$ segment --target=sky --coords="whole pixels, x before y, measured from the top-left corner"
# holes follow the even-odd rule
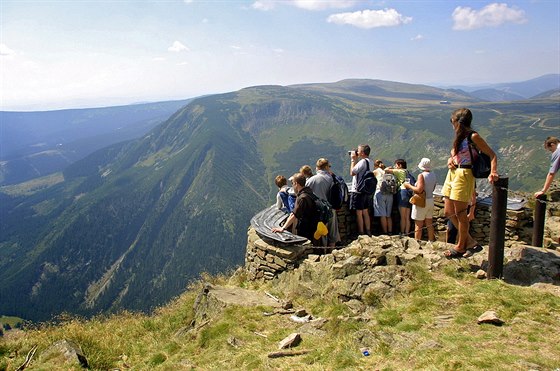
[[[233,91],[256,85],[284,85],[334,82],[351,78],[378,79],[436,86],[475,85],[529,80],[550,73],[560,74],[560,0],[535,0],[500,2],[462,0],[361,1],[339,0],[164,0],[160,1],[120,0],[0,0],[0,110],[38,110],[106,106],[187,98]]]

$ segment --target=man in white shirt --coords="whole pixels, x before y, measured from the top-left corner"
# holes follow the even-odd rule
[[[358,177],[362,178],[366,173],[368,171],[372,172],[374,168],[373,164],[369,158],[370,152],[370,146],[366,144],[363,144],[358,146],[357,150],[350,153],[351,158],[350,171],[352,178],[352,183],[350,191],[350,210],[355,210],[358,232],[359,236],[366,234],[371,237],[371,227],[369,209],[371,202],[371,195],[357,192],[356,188],[358,181]]]

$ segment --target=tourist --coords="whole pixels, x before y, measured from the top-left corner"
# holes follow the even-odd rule
[[[374,215],[380,218],[381,229],[383,234],[392,234],[392,217],[393,193],[383,193],[381,187],[382,186],[385,173],[384,169],[386,168],[381,160],[376,160],[374,163],[374,170],[373,172],[377,180],[377,187],[373,197],[374,209]]]
[[[482,137],[475,131],[471,127],[473,117],[471,111],[465,107],[454,111],[451,116],[450,121],[455,133],[453,144],[448,161],[448,172],[442,190],[445,214],[458,229],[458,240],[456,246],[446,251],[445,256],[449,258],[460,258],[470,249],[479,249],[479,245],[472,237],[469,232],[469,222],[467,214],[467,207],[475,188],[475,179],[473,174],[469,142],[469,136],[477,148],[490,157],[491,161],[491,169],[487,180],[492,184],[498,180],[497,165],[497,156]]]
[[[324,200],[329,200],[330,191],[334,181],[333,180],[330,162],[325,158],[319,158],[316,163],[316,174],[306,180],[306,186],[310,188],[316,196]],[[332,212],[332,216],[327,224],[328,235],[321,238],[321,246],[335,247],[337,242],[341,241],[338,228],[338,222],[336,212],[333,207]]]
[[[550,136],[545,140],[544,144],[544,148],[552,153],[551,158],[551,163],[544,185],[542,189],[534,194],[536,198],[540,197],[548,191],[553,181],[556,174],[560,168],[560,148],[558,145],[560,141],[557,137]]]
[[[374,167],[373,162],[369,159],[370,151],[370,146],[366,144],[362,144],[355,150],[350,151],[351,162],[350,167],[350,174],[352,177],[352,182],[350,192],[350,210],[355,210],[358,234],[371,236],[371,225],[369,211],[372,196],[369,194],[357,192],[356,188],[358,183],[358,178],[360,179],[364,177],[367,171],[373,171]]]
[[[300,173],[296,173],[291,177],[293,186],[297,195],[295,207],[283,226],[272,228],[272,232],[283,232],[289,229],[294,223],[296,226],[297,235],[307,238],[316,246],[318,241],[313,238],[319,221],[319,215],[313,198],[311,189],[305,186],[306,179],[304,175]]]
[[[415,240],[421,240],[424,225],[428,233],[428,241],[435,241],[435,236],[433,222],[434,203],[433,192],[437,184],[436,175],[431,170],[431,162],[429,158],[422,158],[417,167],[423,172],[419,174],[415,186],[407,182],[404,183],[405,188],[412,191],[417,194],[421,194],[425,191],[425,207],[420,207],[417,205],[412,205],[411,217],[415,222]]]
[[[400,217],[400,235],[409,236],[411,225],[411,212],[412,206],[409,201],[412,194],[405,188],[404,183],[408,180],[410,184],[411,175],[407,168],[407,162],[403,159],[397,159],[395,162],[394,167],[385,168],[385,173],[390,173],[394,175],[400,188],[397,194],[397,199]]]

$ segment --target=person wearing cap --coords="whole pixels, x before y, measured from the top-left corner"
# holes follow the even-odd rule
[[[332,177],[331,166],[328,159],[324,158],[319,158],[316,163],[316,174],[306,180],[306,187],[310,188],[316,196],[324,200],[328,201],[331,188],[334,182]],[[336,211],[332,208],[332,216],[328,223],[327,222],[328,235],[321,238],[321,245],[324,246],[335,247],[337,242],[341,241],[339,233]]]
[[[418,178],[414,186],[406,182],[402,184],[406,189],[411,190],[415,193],[420,194],[425,191],[426,202],[425,207],[419,207],[416,205],[412,205],[412,209],[411,216],[415,223],[415,239],[420,240],[422,239],[422,230],[425,224],[428,234],[428,241],[435,241],[435,236],[433,224],[434,201],[433,194],[437,181],[435,174],[431,172],[431,162],[429,158],[422,158],[417,167],[423,172],[418,175]]]

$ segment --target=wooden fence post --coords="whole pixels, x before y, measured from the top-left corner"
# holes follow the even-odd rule
[[[533,218],[534,223],[533,226],[533,231],[532,246],[542,247],[543,243],[546,210],[547,196],[544,194],[536,198],[536,200]]]
[[[499,178],[494,184],[492,195],[491,220],[490,229],[489,249],[488,260],[489,262],[487,274],[488,279],[498,278],[502,278],[503,274],[504,244],[505,246],[505,230],[507,211],[507,199],[509,178]]]

